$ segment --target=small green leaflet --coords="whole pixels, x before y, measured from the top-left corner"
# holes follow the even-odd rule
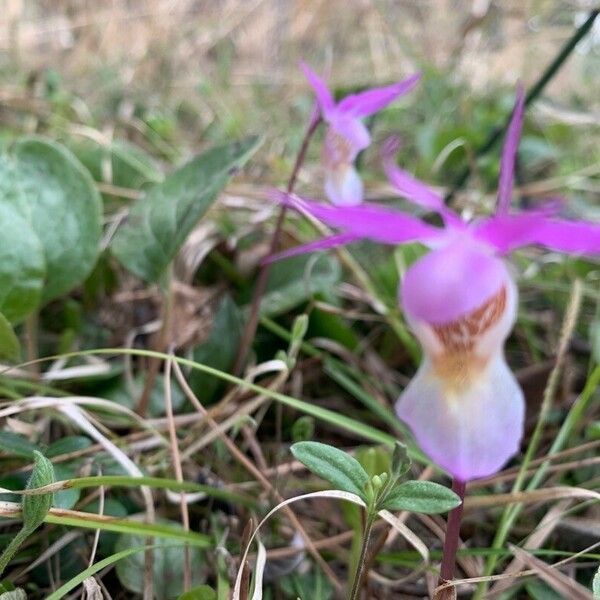
[[[23,497],[22,506],[22,510],[24,529],[31,533],[44,522],[46,516],[52,505],[53,493],[36,495],[28,495]],[[27,489],[32,489],[42,487],[54,483],[54,470],[51,462],[38,451],[34,451],[34,467],[30,478],[27,485]]]
[[[328,445],[317,442],[298,442],[291,447],[291,451],[295,458],[304,464],[310,471],[328,481],[337,489],[356,494],[366,502],[365,487],[370,478],[359,462],[347,453]]]
[[[217,594],[210,586],[206,585],[201,585],[179,596],[178,600],[217,600]]]
[[[154,186],[132,206],[127,220],[114,236],[111,247],[112,253],[127,269],[148,282],[156,282],[174,258],[189,234],[217,197],[235,171],[243,166],[258,148],[260,141],[258,137],[251,137],[243,140],[214,148],[198,156],[166,177],[164,181]]]
[[[594,593],[594,598],[600,600],[600,567],[599,567],[593,579],[592,587],[593,595]]]
[[[407,511],[431,514],[446,512],[460,505],[460,499],[453,491],[446,487],[432,482],[424,481],[406,481],[391,490],[379,508],[394,511],[407,510]]]

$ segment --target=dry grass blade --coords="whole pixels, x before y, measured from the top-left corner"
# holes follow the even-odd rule
[[[546,563],[530,554],[524,550],[513,545],[509,545],[512,553],[520,560],[532,570],[556,592],[569,600],[594,600],[592,593],[574,580]]]
[[[165,365],[164,388],[165,407],[167,417],[170,442],[173,466],[177,481],[182,482],[184,481],[183,473],[176,429],[174,421],[174,415],[172,402],[171,383],[172,361],[168,360]],[[189,546],[185,544],[184,551],[184,591],[189,591],[191,587],[192,576],[191,575],[191,558]],[[182,524],[185,531],[189,531],[190,527],[189,513],[185,496],[182,492],[180,495],[180,505]]]
[[[243,566],[246,562],[251,544],[261,528],[275,513],[291,504],[299,501],[317,498],[333,498],[347,501],[362,507],[366,506],[363,500],[358,496],[352,493],[339,490],[323,490],[325,491],[314,492],[290,498],[281,502],[267,513],[257,526],[249,540],[241,559],[240,565],[234,587],[233,596],[233,600],[240,600],[242,591]],[[415,548],[424,558],[426,563],[428,559],[428,551],[426,545],[418,537],[393,515],[387,511],[383,510],[378,513],[380,516],[400,532]]]
[[[386,510],[382,510],[378,514],[401,534],[419,553],[426,564],[429,560],[429,550],[423,541],[398,518],[388,511]]]
[[[100,586],[94,577],[89,577],[83,581],[83,585],[85,592],[85,600],[103,600],[103,595],[102,590]]]
[[[524,545],[524,549],[529,550],[534,550],[540,548],[551,534],[560,522],[561,517],[571,502],[570,500],[563,500],[552,507],[546,514],[538,526],[529,537]],[[509,581],[501,581],[494,585],[487,594],[489,598],[495,597],[510,587]],[[516,573],[523,567],[523,562],[516,556],[504,570],[504,574]]]
[[[600,493],[588,489],[566,486],[558,486],[556,487],[512,493],[499,494],[470,497],[465,500],[465,509],[481,508],[486,507],[506,505],[517,503],[524,503],[545,502],[563,499],[600,500]]]

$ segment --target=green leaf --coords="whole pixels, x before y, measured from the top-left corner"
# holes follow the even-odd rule
[[[183,576],[185,560],[185,547],[181,546],[156,547],[153,552],[153,567],[154,599],[159,600],[169,600],[178,598],[183,592]],[[145,557],[143,553],[136,553],[123,558],[117,565],[116,569],[117,575],[122,585],[132,592],[141,593],[143,589]],[[192,572],[192,583],[197,586],[203,583],[205,576],[203,567],[206,563],[202,550],[197,547],[190,547],[189,552],[191,556]],[[118,540],[115,548],[117,552],[140,546],[148,539],[135,535],[121,535]],[[177,524],[164,520],[159,520],[159,523]]]
[[[564,600],[564,596],[556,592],[543,582],[539,580],[532,580],[526,584],[525,588],[529,598],[532,600]]]
[[[365,487],[369,479],[368,475],[359,462],[348,454],[334,447],[317,442],[298,442],[291,447],[291,451],[295,458],[301,462],[312,472],[328,481],[337,489],[353,493],[366,500]]]
[[[0,574],[2,574],[20,547],[26,540],[44,521],[52,503],[52,493],[39,495],[25,496],[22,502],[22,513],[23,525],[21,529],[11,540],[0,557]],[[51,484],[54,480],[52,464],[40,452],[34,451],[34,465],[32,473],[27,485],[27,490]]]
[[[600,421],[595,421],[586,426],[585,432],[586,439],[596,440],[600,439]]]
[[[206,341],[195,348],[193,352],[194,361],[211,366],[222,371],[229,372],[234,364],[240,344],[243,328],[241,313],[233,301],[229,296],[225,296],[221,302],[212,325],[209,337]],[[209,402],[222,385],[217,379],[199,371],[195,371],[191,375],[189,381],[193,390],[203,402]]]
[[[385,497],[379,509],[386,509],[392,511],[408,510],[407,511],[431,514],[446,512],[457,507],[461,503],[460,499],[453,491],[446,487],[432,482],[424,481],[407,481],[393,488]]]
[[[12,327],[4,315],[0,312],[0,359],[6,359],[16,363],[20,360],[21,350],[19,341]]]
[[[30,459],[34,459],[35,453],[40,451],[40,448],[35,444],[23,436],[11,431],[0,431],[0,449],[10,454]]]
[[[169,175],[163,182],[151,188],[148,193],[133,205],[126,223],[115,234],[111,247],[113,254],[125,267],[144,280],[151,282],[157,281],[175,256],[188,235],[211,205],[234,171],[243,166],[259,146],[259,138],[253,137],[244,140],[215,148],[204,153]]]
[[[315,427],[315,419],[308,415],[303,415],[296,420],[292,426],[291,434],[294,442],[298,442],[307,441],[314,437]]]
[[[389,449],[382,447],[368,446],[364,446],[358,448],[355,454],[356,458],[366,471],[369,477],[389,472],[390,468],[390,460]]]
[[[46,516],[52,505],[53,496],[51,492],[47,494],[33,495],[24,496],[22,503],[22,509],[24,529],[27,529],[31,533],[44,522]],[[34,455],[34,466],[32,474],[27,485],[27,489],[39,488],[50,484],[54,482],[54,472],[52,463],[39,452],[35,450]]]
[[[79,500],[82,492],[78,489],[64,489],[54,493],[53,504],[54,507],[64,509],[73,509]],[[78,468],[72,464],[67,463],[65,464],[59,463],[54,468],[55,481],[67,480],[76,476]]]
[[[178,600],[217,600],[217,595],[215,591],[210,586],[206,585],[201,585],[179,596]]]
[[[318,570],[312,570],[306,573],[300,573],[296,572],[280,580],[280,584],[285,593],[292,598],[308,600],[310,599],[319,600],[331,600],[334,596],[334,590],[332,585],[322,571]]]
[[[26,198],[21,185],[21,178],[16,163],[12,158],[5,154],[0,154],[0,201],[15,208],[21,215],[29,221],[31,214],[31,209],[28,205]]]
[[[41,242],[46,262],[47,272],[42,300],[48,301],[66,293],[82,282],[91,271],[98,257],[102,226],[102,211],[101,200],[90,175],[71,152],[58,143],[38,137],[29,137],[18,141],[13,148],[13,154],[18,163],[22,188],[31,211],[31,223]]]
[[[325,254],[315,257],[311,255],[301,255],[278,261],[271,266],[267,288],[260,305],[260,316],[276,316],[287,312],[317,294],[328,294],[341,277],[341,268],[337,260]]]
[[[20,321],[37,308],[41,300],[46,272],[46,264],[41,243],[32,226],[19,209],[5,202],[0,197],[0,230],[2,234],[2,243],[0,243],[0,310],[7,320],[14,323]]]
[[[116,186],[126,188],[139,189],[144,183],[161,181],[162,177],[158,166],[152,157],[139,147],[126,140],[115,140],[108,146],[99,144],[92,140],[86,139],[68,143],[70,148],[96,181],[105,181],[104,174],[104,166],[107,162],[110,166],[110,183]]]
[[[600,567],[599,567],[594,576],[592,584],[592,589],[594,596],[595,599],[600,599]]]
[[[85,449],[92,445],[92,441],[88,438],[84,436],[67,436],[57,440],[48,446],[45,452],[45,456],[48,458],[53,458],[64,454],[68,454]]]
[[[408,470],[410,468],[411,462],[406,445],[403,444],[397,440],[392,456],[391,467],[391,476],[397,480],[405,474]]]

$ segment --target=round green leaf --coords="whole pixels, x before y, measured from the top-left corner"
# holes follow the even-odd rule
[[[407,511],[431,514],[446,512],[460,505],[460,498],[450,489],[446,487],[432,482],[424,481],[407,481],[392,489],[386,496],[382,504],[378,509],[386,509],[392,511],[408,510]]]
[[[31,224],[41,242],[47,266],[47,274],[42,299],[47,301],[66,293],[82,282],[92,269],[97,259],[102,230],[101,221],[101,200],[90,175],[73,155],[61,145],[43,138],[32,137],[19,140],[13,148],[13,154],[18,163],[22,187],[31,212]]]
[[[0,197],[0,230],[2,234],[2,243],[0,243],[0,310],[9,322],[19,322],[37,308],[41,300],[46,270],[44,255],[40,241],[34,230],[28,221],[18,209],[3,201]]]
[[[337,489],[353,493],[366,500],[365,487],[369,479],[367,473],[358,461],[348,454],[332,446],[316,442],[298,442],[291,447],[291,451],[295,458],[301,462],[312,472],[328,481]]]

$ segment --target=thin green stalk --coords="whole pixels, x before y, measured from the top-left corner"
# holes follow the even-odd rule
[[[369,511],[367,515],[360,554],[349,598],[349,600],[358,600],[360,593],[366,560],[370,541],[375,520],[375,516]]]
[[[21,546],[31,534],[33,531],[23,526],[11,540],[7,547],[4,550],[0,558],[0,575],[2,574]]]

